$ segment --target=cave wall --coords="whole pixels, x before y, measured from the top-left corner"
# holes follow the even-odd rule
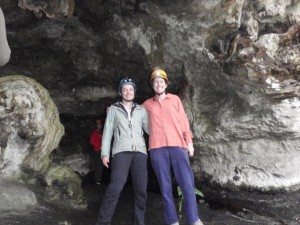
[[[45,1],[8,1],[0,0],[0,4],[6,17],[7,35],[12,51],[10,62],[0,69],[0,76],[20,74],[33,78],[47,88],[61,115],[79,119],[103,114],[105,107],[117,99],[115,92],[116,83],[120,76],[127,75],[135,79],[138,87],[137,100],[139,104],[152,94],[147,84],[150,71],[156,66],[160,66],[166,70],[172,80],[168,91],[180,95],[186,108],[194,135],[196,154],[192,164],[197,180],[204,179],[227,188],[236,188],[267,191],[272,190],[298,190],[300,182],[299,171],[293,169],[299,167],[299,90],[299,27],[300,3],[290,0],[267,1],[263,0],[250,1],[236,0],[196,1],[123,0],[99,1],[54,1],[50,4]]]

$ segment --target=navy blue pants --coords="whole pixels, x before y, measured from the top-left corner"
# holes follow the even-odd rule
[[[193,173],[191,169],[187,150],[180,147],[161,147],[163,148],[154,149],[150,150],[150,157],[152,166],[157,178],[160,187],[164,212],[164,219],[166,224],[172,224],[177,222],[178,218],[176,208],[174,202],[172,191],[171,168],[172,168],[174,172],[175,178],[182,191],[184,199],[184,207],[186,218],[188,224],[193,224],[199,219],[198,212],[196,197],[194,190],[195,186]]]
[[[96,225],[105,225],[110,224],[121,192],[127,180],[129,172],[130,171],[132,179],[134,194],[134,209],[133,222],[130,224],[137,225],[144,225],[144,216],[146,208],[147,190],[147,155],[139,152],[122,152],[114,155],[112,159],[111,168],[111,180],[106,190],[102,200],[98,215],[98,219]]]

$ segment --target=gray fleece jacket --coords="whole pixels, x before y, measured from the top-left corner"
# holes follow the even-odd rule
[[[120,101],[112,105],[109,109],[106,119],[102,138],[102,142],[101,157],[105,156],[110,157],[111,143],[112,137],[114,137],[113,145],[112,150],[112,157],[116,154],[120,152],[128,151],[133,152],[141,152],[147,155],[145,141],[143,135],[144,134],[143,130],[147,133],[149,133],[148,122],[148,115],[146,109],[142,106],[134,102],[131,112],[130,121],[125,108]]]

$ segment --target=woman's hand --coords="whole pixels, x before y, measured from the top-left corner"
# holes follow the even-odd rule
[[[187,146],[189,156],[192,157],[194,156],[194,150],[193,143],[189,143]]]
[[[108,166],[109,162],[109,157],[105,156],[102,158],[102,161],[103,165],[107,168],[109,168],[109,164]]]

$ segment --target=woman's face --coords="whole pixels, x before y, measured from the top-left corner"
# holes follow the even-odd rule
[[[166,83],[165,79],[161,78],[157,77],[159,78],[156,78],[153,80],[152,87],[155,92],[155,93],[159,94],[164,93],[167,87],[167,83]]]
[[[126,101],[133,101],[135,97],[135,91],[133,85],[129,84],[126,84],[122,86],[121,91],[121,95],[122,99],[124,99]]]

